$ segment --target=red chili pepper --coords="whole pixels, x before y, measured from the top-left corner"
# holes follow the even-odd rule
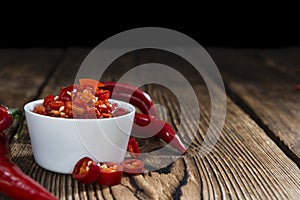
[[[158,119],[152,116],[141,114],[136,113],[135,115],[133,129],[132,128],[132,133],[136,136],[140,136],[145,137],[145,136],[149,137],[154,135],[159,138],[163,140],[167,143],[168,143],[180,152],[186,155],[187,151],[180,139],[173,128],[168,123]],[[154,127],[161,129],[156,131],[159,131],[155,133],[152,132],[156,129],[155,128],[147,126],[151,123]]]
[[[297,90],[300,90],[300,84],[299,84],[295,86],[296,91]]]
[[[140,150],[137,142],[134,137],[130,137],[129,140],[127,148],[128,149],[126,150],[130,152],[132,157],[134,158],[138,158],[140,155]]]
[[[140,160],[134,159],[128,159],[121,162],[121,166],[122,164],[124,168],[124,172],[127,174],[139,174],[144,172],[144,162]]]
[[[127,84],[115,82],[101,82],[105,85],[102,88],[110,91],[112,95],[112,98],[120,100],[126,100],[133,105],[140,109],[142,113],[154,116],[156,116],[156,112],[153,101],[152,101],[150,96],[145,92],[142,90],[137,88],[137,87]]]
[[[0,105],[0,131],[2,131],[6,129],[12,124],[14,120],[19,120],[17,128],[15,135],[16,135],[17,137],[21,130],[23,125],[24,115],[22,111],[22,110],[15,108],[9,108],[3,105]]]
[[[72,177],[76,180],[83,183],[91,183],[95,182],[98,178],[99,177],[100,169],[95,162],[91,159],[87,157],[84,157],[77,162],[72,173]]]
[[[0,192],[6,195],[11,198],[18,200],[25,200],[38,199],[53,200],[57,198],[50,193],[44,188],[24,173],[15,163],[11,161],[10,156],[9,141],[11,141],[14,136],[19,133],[22,127],[24,116],[22,110],[12,111],[5,107],[1,106],[1,124],[1,130],[8,128],[6,124],[10,125],[12,123],[10,120],[15,118],[14,114],[18,115],[19,120],[17,126],[18,127],[15,132],[10,131],[7,135],[0,130]],[[9,115],[10,112],[6,113],[5,110],[10,110],[12,115],[12,119]]]
[[[115,163],[113,162],[102,162],[98,164],[100,169],[99,177],[97,181],[98,184],[107,186],[111,186],[116,185],[121,183],[121,181],[123,173],[123,166]]]

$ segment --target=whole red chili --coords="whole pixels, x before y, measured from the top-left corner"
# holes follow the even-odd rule
[[[132,131],[133,136],[149,137],[154,135],[155,136],[163,140],[167,143],[170,143],[170,145],[182,153],[185,154],[187,153],[187,149],[186,149],[178,136],[175,131],[171,126],[171,125],[166,122],[162,120],[160,120],[152,116],[141,114],[136,113],[134,119],[134,123]],[[155,128],[158,128],[157,132],[152,132],[155,131]],[[152,126],[146,126],[150,124],[150,122]]]
[[[17,137],[22,128],[23,123],[22,123],[24,119],[24,115],[22,111],[22,110],[15,108],[9,108],[3,105],[0,105],[0,131],[2,131],[6,129],[12,124],[14,120],[18,120],[19,122],[17,128],[16,133]]]
[[[126,100],[133,105],[140,109],[142,113],[154,116],[156,116],[156,110],[154,106],[154,104],[151,98],[147,93],[140,89],[134,86],[128,84],[115,82],[101,82],[105,85],[102,88],[110,91],[112,95],[112,98],[115,99],[126,101]]]
[[[97,167],[97,163],[94,162],[91,158],[85,157],[84,157],[77,162],[72,173],[72,177],[76,180],[83,183],[91,183],[95,182],[98,178],[99,177],[100,169],[98,165]]]
[[[17,131],[12,132],[12,131],[8,132],[8,136],[0,130],[0,192],[6,195],[11,198],[18,200],[30,200],[32,199],[51,200],[58,199],[50,193],[44,188],[24,173],[15,163],[11,161],[10,156],[9,141],[11,141],[14,136],[19,133],[22,127],[24,116],[20,110],[15,112],[17,112],[21,121],[19,119]],[[7,125],[13,123],[8,119],[12,119],[3,111],[5,111],[2,106],[1,111],[1,122],[3,122],[1,128],[8,128]],[[12,115],[14,115],[14,111],[12,111]]]
[[[126,100],[130,99],[129,103],[139,108],[143,114],[136,113],[135,116],[133,128],[132,132],[134,136],[149,137],[154,135],[168,143],[182,153],[185,154],[187,151],[174,130],[170,125],[162,120],[156,119],[156,110],[153,102],[150,96],[145,92],[139,89],[134,86],[128,84],[112,82],[101,82],[104,84],[103,88],[109,90],[112,94],[114,99],[122,100]],[[161,128],[157,133],[153,133],[154,129],[151,127],[146,127],[146,125],[150,124],[151,120],[153,120],[154,125],[157,128]],[[114,88],[116,90],[114,93]]]

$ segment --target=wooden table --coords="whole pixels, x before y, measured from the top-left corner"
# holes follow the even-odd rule
[[[96,184],[83,185],[73,180],[71,176],[48,171],[38,166],[34,160],[29,135],[25,121],[24,128],[18,141],[11,144],[12,158],[24,172],[41,184],[60,199],[299,199],[300,193],[300,91],[295,90],[295,85],[300,83],[300,48],[291,47],[275,49],[250,49],[206,48],[219,68],[226,87],[227,101],[226,121],[218,141],[210,153],[204,157],[200,156],[199,151],[209,123],[210,115],[210,97],[205,84],[190,68],[180,65],[176,59],[170,59],[168,65],[172,65],[188,78],[201,102],[200,106],[201,116],[199,127],[187,154],[182,156],[170,165],[162,169],[135,176],[124,176],[120,185],[109,187],[103,187]],[[32,100],[42,98],[49,93],[53,94],[57,93],[60,87],[72,84],[76,75],[78,68],[90,49],[82,48],[26,48],[24,49],[0,49],[0,103],[12,107],[22,108],[24,104]],[[149,93],[155,102],[159,102],[167,108],[167,112],[161,113],[176,130],[180,122],[178,103],[171,92],[165,88],[154,85],[148,85],[143,88]],[[162,58],[149,50],[142,54],[131,54],[120,58],[104,76],[106,80],[117,80],[128,68],[149,61]],[[164,146],[165,143],[155,138],[138,139],[142,151],[146,152]],[[189,127],[185,127],[180,134],[183,140],[191,135]],[[193,124],[193,117],[187,116],[190,120]],[[0,199],[6,199],[2,194]]]

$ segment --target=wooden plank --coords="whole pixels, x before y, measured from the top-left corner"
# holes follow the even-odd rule
[[[12,107],[23,108],[24,104],[33,99],[37,96],[40,89],[43,84],[47,79],[47,78],[55,69],[57,63],[59,63],[64,50],[62,49],[51,49],[36,48],[32,49],[0,49],[0,103]],[[37,168],[31,168],[35,164],[33,157],[28,135],[26,128],[26,122],[24,128],[19,137],[19,141],[11,143],[11,155],[12,159],[24,172],[38,181],[40,177],[36,176]],[[1,194],[0,194],[0,199],[7,199]]]
[[[300,124],[298,123],[300,119],[300,108],[299,103],[300,93],[293,88],[300,81],[299,64],[299,49],[289,49],[266,51],[268,50],[248,50],[230,49],[228,50],[220,48],[221,49],[210,49],[210,53],[222,72],[225,81],[231,94],[249,113],[268,133],[297,164],[300,165]]]
[[[136,176],[124,176],[120,185],[109,187],[103,187],[96,184],[86,185],[74,181],[70,175],[63,175],[45,170],[40,167],[34,162],[29,141],[16,144],[13,151],[19,151],[14,156],[18,163],[23,162],[23,170],[39,182],[60,199],[192,199],[296,199],[300,194],[300,173],[296,164],[289,159],[254,121],[227,97],[227,109],[226,122],[219,140],[210,153],[203,158],[199,151],[206,133],[210,119],[210,96],[204,84],[197,84],[195,77],[191,74],[191,79],[194,84],[195,91],[200,100],[201,119],[197,133],[192,132],[189,125],[185,126],[180,134],[184,141],[192,138],[193,142],[187,155],[181,157],[166,168]],[[88,49],[73,48],[64,53],[64,58],[53,74],[38,98],[41,98],[48,94],[57,92],[60,86],[73,83],[77,70],[84,56],[88,53]],[[144,88],[152,95],[155,102],[159,102],[166,107],[166,111],[159,114],[164,117],[177,129],[180,124],[180,114],[184,112],[184,117],[188,118],[191,124],[195,123],[195,119],[187,114],[191,108],[186,106],[181,112],[178,103],[171,92],[165,88],[154,85],[150,85]],[[155,139],[139,139],[140,145],[149,145],[144,147],[144,151],[151,151],[154,147],[159,148],[165,144]],[[139,58],[128,58],[117,61],[123,65],[140,63]],[[158,155],[166,160],[171,156],[174,149],[170,149],[169,155]],[[144,161],[150,164],[155,162],[156,156]],[[107,78],[115,79],[120,75],[113,73]],[[178,83],[176,87],[184,92],[185,88]],[[188,94],[185,101],[189,102]],[[187,67],[183,63],[181,67]]]

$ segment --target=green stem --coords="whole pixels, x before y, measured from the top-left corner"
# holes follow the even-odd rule
[[[9,132],[8,133],[8,137],[10,142],[14,139],[18,139],[18,138],[23,126],[24,117],[24,113],[21,109],[15,108],[9,108],[9,111],[12,117],[13,121],[17,120],[16,125],[10,128]]]

